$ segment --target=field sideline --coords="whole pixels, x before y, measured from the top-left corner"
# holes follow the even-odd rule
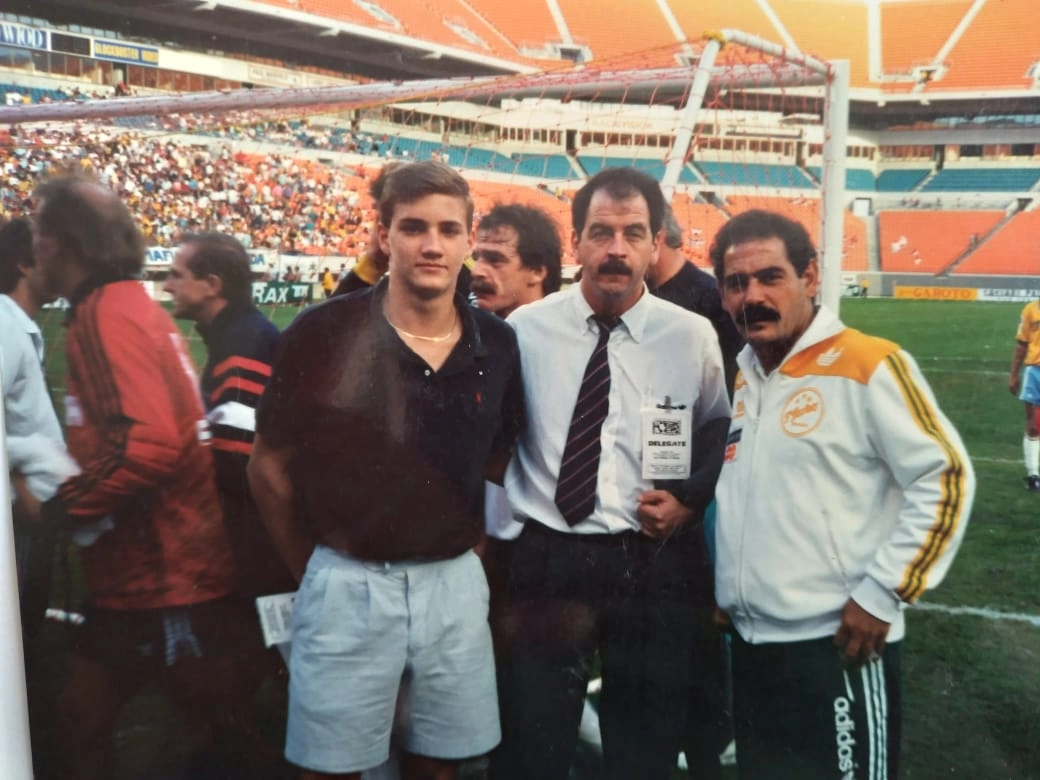
[[[961,552],[945,582],[924,598],[931,605],[987,609],[981,614],[952,614],[937,610],[913,610],[908,617],[905,664],[904,780],[932,780],[943,776],[975,780],[1040,778],[1040,636],[1035,625],[1023,620],[993,618],[992,613],[1015,613],[1040,619],[1040,495],[1025,493],[1021,462],[1022,404],[1007,392],[1007,378],[1020,304],[844,299],[841,316],[851,326],[898,342],[918,360],[943,408],[963,436],[979,479],[974,513]],[[49,311],[41,318],[48,345],[48,371],[57,397],[63,388],[60,315]],[[283,328],[297,311],[281,306],[268,313]],[[185,322],[196,362],[205,355],[201,342]]]

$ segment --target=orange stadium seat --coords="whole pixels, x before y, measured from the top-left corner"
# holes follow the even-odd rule
[[[706,30],[737,29],[774,41],[778,40],[778,33],[775,27],[761,7],[757,0],[728,0],[723,3],[713,3],[709,2],[693,3],[688,0],[668,0],[668,5],[687,38],[693,40],[700,39]],[[635,24],[641,21],[634,17],[628,21]]]
[[[802,51],[824,58],[851,60],[852,85],[865,86],[868,78],[867,61],[866,10],[861,3],[822,3],[817,0],[771,0],[770,5],[782,27]],[[740,30],[777,43],[786,43],[781,31],[762,8],[758,0],[728,0],[724,3],[692,3],[681,0],[668,0],[670,8],[687,38],[697,41],[705,31],[727,28]],[[724,49],[722,60],[727,57]]]
[[[1001,211],[932,211],[909,210],[905,211],[884,211],[879,213],[879,234],[881,271],[939,273],[968,249],[973,235],[979,238],[984,236],[998,224],[1005,214]]]
[[[881,5],[882,51],[882,67],[885,74],[909,74],[915,66],[927,64],[940,50],[972,4],[972,0],[932,0],[924,2],[902,3],[886,3]]]
[[[1040,276],[1040,211],[1031,211],[1017,214],[1004,226],[955,269],[955,274],[987,274]]]
[[[520,203],[541,208],[555,220],[564,239],[569,241],[571,220],[569,199],[563,200],[548,192],[529,185],[510,184],[470,180],[469,182],[474,201],[475,210],[478,214],[485,213],[497,203]]]
[[[514,0],[474,0],[471,4],[493,27],[515,43],[518,47],[529,46],[539,47],[546,43],[560,41],[562,37],[550,12],[547,4],[539,2],[519,3]]]
[[[853,85],[865,85],[868,80],[868,45],[866,4],[860,3],[822,3],[817,0],[774,0],[771,4],[781,22],[801,51],[825,59],[842,59],[850,61],[850,80]],[[772,39],[781,42],[777,37]]]
[[[715,236],[728,218],[726,214],[713,205],[695,201],[685,193],[677,193],[673,198],[671,204],[677,220],[683,229],[686,254],[697,266],[705,268],[711,265],[708,253]]]
[[[867,246],[867,225],[863,220],[846,210],[843,212],[844,230],[843,234],[842,269],[846,271],[869,271],[869,260]]]
[[[776,211],[800,222],[805,226],[811,236],[818,240],[820,224],[820,203],[818,199],[802,198],[787,198],[771,196],[741,195],[727,196],[727,208],[733,215],[754,208],[761,208]],[[869,267],[866,238],[866,225],[863,220],[843,210],[843,239],[841,269],[847,271],[866,271]]]
[[[511,43],[459,0],[380,0],[380,6],[397,18],[411,35],[450,46],[484,51],[483,47],[469,42],[446,25],[445,21],[458,21],[486,42],[494,52],[506,55],[515,54]]]
[[[947,58],[948,72],[944,78],[929,85],[928,91],[950,89],[1012,87],[1025,88],[1033,83],[1027,73],[1031,65],[1040,58],[1040,38],[1035,34],[1038,8],[1036,0],[1001,0],[1001,2],[988,2],[983,5]]]
[[[338,0],[258,0],[263,4],[287,8],[339,20],[358,24],[370,27],[392,30],[391,26],[379,23],[375,17],[362,10],[360,6],[350,2],[345,3]]]
[[[657,4],[656,0],[628,0],[624,3],[598,3],[591,7],[586,0],[559,0],[559,6],[575,41],[588,45],[597,61],[613,59],[627,54],[655,49],[661,49],[645,61],[645,65],[676,65],[672,55],[675,38]]]

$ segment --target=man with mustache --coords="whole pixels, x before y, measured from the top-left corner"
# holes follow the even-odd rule
[[[702,486],[715,483],[729,412],[721,355],[709,322],[647,293],[644,279],[660,247],[664,200],[656,180],[630,167],[601,170],[580,189],[572,202],[573,246],[584,271],[579,285],[518,309],[509,318],[520,343],[528,421],[507,472],[505,485],[515,518],[525,524],[511,555],[510,595],[517,622],[517,640],[499,665],[504,741],[492,761],[491,777],[555,780],[568,777],[592,659],[600,651],[603,687],[600,710],[605,779],[667,779],[685,733],[688,701],[682,694],[689,679],[694,590],[710,600],[711,583],[698,580],[683,537],[701,531],[691,523],[712,496]],[[667,441],[670,470],[657,470],[659,453]]]
[[[726,308],[749,343],[739,354],[732,423],[717,491],[718,507],[716,591],[719,622],[732,628],[736,743],[741,780],[810,780],[839,777],[896,777],[899,763],[901,642],[904,632],[903,608],[943,578],[963,537],[974,492],[974,474],[963,445],[911,357],[894,344],[847,328],[829,309],[813,304],[820,285],[820,266],[804,226],[773,212],[754,210],[735,217],[720,230],[710,251]]]
[[[478,223],[472,257],[474,263],[470,288],[478,308],[504,318],[521,306],[539,300],[560,290],[562,247],[559,233],[553,219],[540,209],[520,204],[496,204]],[[522,525],[514,521],[503,488],[490,482],[486,485],[485,512],[487,537],[483,558],[492,592],[492,628],[500,645],[509,620],[500,608],[506,599],[505,591],[510,543],[521,531]]]
[[[559,290],[561,283],[561,264],[562,246],[557,228],[551,217],[539,209],[521,204],[497,204],[479,222],[472,257],[474,262],[470,285],[470,289],[478,307],[504,318],[520,306],[533,302]]]

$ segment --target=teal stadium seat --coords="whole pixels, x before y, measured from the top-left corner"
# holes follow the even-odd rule
[[[877,180],[877,188],[879,192],[910,192],[922,182],[930,173],[930,169],[895,169],[882,171]]]
[[[517,154],[512,156],[516,163],[516,173],[525,176],[550,179],[575,179],[580,178],[564,155],[549,155]]]
[[[867,170],[854,168],[846,168],[845,184],[846,190],[867,191],[873,191],[877,189],[877,182],[873,173]],[[811,166],[806,169],[819,183],[822,176],[822,168],[819,166]]]
[[[715,162],[697,162],[696,166],[709,183],[724,186],[775,187],[814,189],[815,186],[806,173],[796,166],[755,163]]]
[[[945,192],[950,191],[965,192],[1018,192],[1030,190],[1040,178],[1040,169],[996,168],[960,168],[956,169],[944,169],[921,188],[925,192]]]
[[[57,90],[35,87],[31,87],[27,88],[13,84],[0,84],[0,91],[6,94],[8,92],[18,92],[22,94],[28,93],[30,100],[34,103],[41,103],[45,98],[53,102],[61,102],[67,100],[67,97]]]
[[[578,154],[578,158],[585,171],[591,176],[608,167],[632,167],[645,172],[659,181],[663,180],[666,168],[664,161],[641,158]],[[679,183],[700,183],[693,172],[684,165],[680,172]]]

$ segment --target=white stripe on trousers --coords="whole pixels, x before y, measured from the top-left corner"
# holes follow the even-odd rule
[[[861,675],[864,692],[864,704],[866,712],[869,744],[869,755],[868,780],[887,780],[887,692],[885,684],[883,658],[867,663],[861,670]]]
[[[880,704],[880,719],[883,731],[881,733],[882,757],[881,772],[880,776],[881,780],[887,780],[888,760],[888,729],[887,688],[884,660],[880,659],[875,665]]]

